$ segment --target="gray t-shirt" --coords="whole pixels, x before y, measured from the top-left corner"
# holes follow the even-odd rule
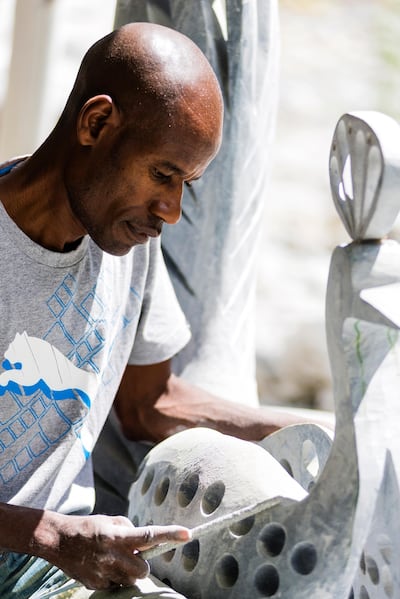
[[[186,344],[190,335],[186,322],[177,302],[162,258],[159,240],[153,239],[143,245],[133,248],[125,257],[115,257],[103,252],[86,236],[76,250],[66,253],[49,251],[31,241],[12,221],[0,202],[0,315],[0,355],[3,359],[0,375],[0,501],[60,511],[86,513],[92,509],[94,499],[91,452],[111,407],[126,364],[152,364],[168,359]]]

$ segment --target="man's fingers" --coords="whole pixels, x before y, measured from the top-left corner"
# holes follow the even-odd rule
[[[150,568],[149,563],[141,558],[139,554],[132,556],[128,559],[122,561],[113,567],[111,575],[113,582],[123,586],[130,586],[134,585],[137,579],[141,579],[147,577],[150,572]]]
[[[171,541],[182,542],[188,542],[191,538],[191,534],[190,530],[184,527],[175,525],[167,526],[156,526],[150,525],[148,526],[135,528],[134,532],[131,536],[135,543],[136,549],[140,550],[144,550],[159,544]]]

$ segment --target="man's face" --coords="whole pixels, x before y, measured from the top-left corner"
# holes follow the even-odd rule
[[[160,235],[163,223],[174,224],[180,219],[183,185],[197,179],[201,176],[218,149],[219,137],[210,143],[200,143],[198,135],[192,130],[181,130],[179,137],[172,131],[162,136],[144,140],[134,134],[125,135],[122,141],[111,136],[97,147],[92,153],[76,183],[67,186],[70,204],[75,216],[90,236],[104,251],[116,255],[124,255],[135,245],[145,243],[149,238]]]

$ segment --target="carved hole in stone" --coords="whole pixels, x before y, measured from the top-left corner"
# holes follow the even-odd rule
[[[291,564],[294,570],[298,573],[302,575],[307,575],[311,573],[314,569],[316,565],[317,561],[317,552],[314,545],[308,542],[300,542],[294,547],[291,558]]]
[[[348,599],[354,599],[354,592],[353,587],[350,592],[349,597]]]
[[[352,180],[351,163],[351,156],[347,155],[344,166],[342,174],[342,179],[339,185],[338,191],[340,199],[344,202],[348,200],[354,200],[353,184]]]
[[[193,571],[197,564],[199,557],[200,549],[200,545],[198,540],[194,540],[186,544],[183,548],[181,557],[182,561],[182,565],[185,570],[189,572]]]
[[[302,448],[302,458],[303,466],[312,477],[315,478],[317,477],[320,467],[319,460],[316,448],[314,444],[311,440],[308,439],[303,442]]]
[[[366,572],[366,567],[364,551],[361,555],[360,562],[360,568],[363,574],[367,573]]]
[[[213,513],[220,505],[224,495],[225,491],[225,484],[221,481],[217,481],[209,486],[205,492],[202,500],[201,505],[202,510],[205,515],[209,515]]]
[[[286,541],[286,533],[284,528],[280,524],[274,523],[269,523],[261,531],[258,537],[258,545],[261,554],[269,556],[278,556],[282,551]]]
[[[254,524],[255,516],[251,516],[231,525],[230,530],[233,535],[237,537],[243,536],[249,533],[252,528]]]
[[[382,534],[378,536],[376,541],[379,548],[379,550],[384,560],[387,564],[390,564],[392,560],[392,544],[390,539],[386,534]]]
[[[155,472],[153,468],[146,473],[141,490],[142,495],[146,494],[151,485],[153,481]]]
[[[164,477],[157,487],[155,491],[154,497],[154,501],[157,506],[161,505],[164,501],[167,495],[169,489],[170,481],[168,477]]]
[[[387,596],[391,598],[393,596],[394,588],[392,575],[390,569],[387,565],[383,565],[381,569],[381,579],[384,591],[385,592]]]
[[[360,589],[359,599],[370,599],[369,593],[365,587],[366,586],[362,586]]]
[[[169,562],[167,563],[171,562],[176,552],[176,550],[174,549],[171,550],[162,554],[164,561]]]
[[[278,591],[280,582],[278,570],[272,565],[268,564],[259,567],[256,572],[254,582],[256,588],[262,596],[266,597],[270,597],[274,595]]]
[[[218,585],[222,588],[229,588],[233,587],[237,580],[239,575],[239,566],[237,561],[231,554],[226,554],[219,560],[216,567],[215,574]]]
[[[280,461],[281,466],[287,471],[290,476],[294,478],[293,473],[293,471],[291,465],[288,460],[287,460],[283,458]]]
[[[197,473],[193,473],[184,480],[180,486],[178,493],[178,502],[181,507],[186,507],[190,504],[194,497],[198,489],[199,483],[199,477]]]
[[[376,562],[372,557],[368,556],[365,558],[366,568],[369,576],[373,584],[377,585],[379,582],[380,578],[379,574],[379,570]]]

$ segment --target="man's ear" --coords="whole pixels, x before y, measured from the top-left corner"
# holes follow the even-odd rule
[[[120,123],[120,114],[115,104],[110,96],[106,95],[99,95],[91,98],[85,102],[79,113],[77,121],[77,135],[79,143],[84,146],[90,146],[94,145],[101,135],[110,127],[117,127]]]

